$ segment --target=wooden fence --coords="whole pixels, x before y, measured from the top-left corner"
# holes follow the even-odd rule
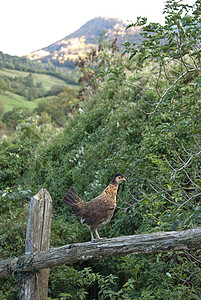
[[[71,244],[56,248],[49,248],[51,226],[52,200],[47,190],[42,188],[31,200],[27,228],[25,247],[25,255],[21,257],[12,258],[0,261],[0,277],[5,277],[14,274],[22,274],[22,279],[20,285],[20,291],[21,299],[26,300],[47,300],[48,282],[50,268],[56,266],[64,264],[68,264],[80,261],[120,255],[144,253],[154,253],[181,250],[193,250],[201,248],[201,227],[197,227],[183,231],[160,232],[154,233],[129,236],[123,236],[115,238],[107,239],[95,243],[91,242]]]

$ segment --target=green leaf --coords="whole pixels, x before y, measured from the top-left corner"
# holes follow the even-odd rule
[[[158,66],[154,66],[151,70],[151,71],[155,70]]]
[[[201,10],[198,9],[198,10],[193,11],[193,14],[197,16],[200,15],[201,15]]]

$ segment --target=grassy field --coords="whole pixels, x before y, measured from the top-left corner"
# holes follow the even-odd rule
[[[19,107],[26,108],[32,110],[37,107],[39,101],[45,98],[40,98],[33,100],[35,101],[30,101],[26,98],[17,94],[8,91],[4,92],[0,89],[0,101],[3,105],[4,113],[10,111],[15,107]],[[52,86],[57,85],[67,85],[71,88],[78,89],[78,86],[74,85],[68,85],[65,81],[50,75],[35,73],[31,73],[35,84],[41,82],[42,84],[43,89],[46,91],[50,90]],[[4,76],[12,78],[17,77],[24,77],[29,75],[30,73],[22,71],[6,69],[6,68],[2,70],[0,70],[0,77]]]
[[[18,107],[27,108],[31,110],[32,110],[37,107],[37,103],[32,101],[28,101],[25,97],[6,91],[8,92],[2,93],[4,92],[0,92],[0,101],[1,101],[3,105],[4,113],[11,110],[15,107]]]
[[[34,79],[34,83],[42,82],[43,87],[46,91],[52,89],[50,88],[54,85],[66,85],[67,83],[63,80],[50,75],[34,73],[31,73]],[[20,71],[16,70],[12,70],[8,69],[4,68],[6,69],[0,70],[0,76],[12,77],[13,78],[17,76],[18,77],[24,77],[30,74],[29,72]]]

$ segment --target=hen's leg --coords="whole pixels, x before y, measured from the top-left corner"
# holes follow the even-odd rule
[[[91,241],[94,242],[95,240],[93,235],[93,231],[90,226]]]
[[[96,239],[97,241],[101,239],[98,233],[97,229],[94,230],[96,234]]]

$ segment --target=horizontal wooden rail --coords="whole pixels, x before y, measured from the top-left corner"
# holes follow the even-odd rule
[[[14,258],[0,261],[0,277],[5,277],[16,271],[30,271],[32,270],[37,271],[46,268],[50,268],[58,265],[75,263],[75,262],[107,257],[130,254],[140,254],[165,252],[181,250],[190,250],[201,249],[201,227],[196,227],[188,230],[165,232],[161,232],[128,236],[124,236],[108,239],[104,239],[99,242],[91,242],[71,244],[56,248],[52,248],[48,250],[26,255],[19,258]]]

